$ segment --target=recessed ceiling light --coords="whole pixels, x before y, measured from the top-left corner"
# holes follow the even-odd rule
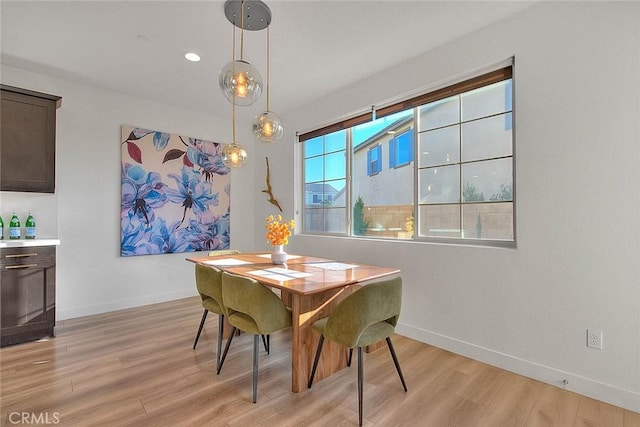
[[[143,34],[140,34],[136,36],[137,40],[142,42],[146,42],[150,41],[149,37]]]
[[[201,61],[200,60],[200,56],[195,53],[191,52],[185,54],[185,58],[190,61],[195,62]]]

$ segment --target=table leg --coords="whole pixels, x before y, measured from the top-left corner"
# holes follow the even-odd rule
[[[355,290],[354,285],[342,288],[326,291],[318,294],[308,295],[291,294],[292,319],[292,392],[298,392],[306,389],[319,337],[311,328],[313,322],[329,315],[333,307],[342,299]],[[325,340],[321,358],[319,362],[314,381],[318,382],[345,367],[347,362],[348,352],[346,348],[328,340]]]

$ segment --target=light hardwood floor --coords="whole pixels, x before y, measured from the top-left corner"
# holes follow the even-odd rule
[[[257,405],[251,402],[252,338],[246,335],[235,338],[220,376],[215,373],[216,316],[210,315],[196,350],[192,350],[193,339],[202,313],[198,297],[59,322],[56,338],[4,348],[0,351],[1,363],[1,425],[12,425],[24,413],[33,418],[65,426],[333,426],[349,426],[358,424],[355,365],[297,394],[290,392],[290,341],[288,330],[272,335],[271,355],[261,352]],[[404,393],[386,347],[365,356],[364,426],[583,426],[640,427],[640,414],[629,411],[533,380],[397,335],[392,338],[410,391]]]

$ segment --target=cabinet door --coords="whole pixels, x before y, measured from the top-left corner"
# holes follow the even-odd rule
[[[54,193],[55,189],[55,143],[56,121],[56,101],[6,90],[2,90],[0,110],[1,143],[0,152],[0,190],[5,191],[16,191]]]
[[[41,268],[34,268],[30,269],[3,271],[1,297],[2,346],[6,345],[47,336],[51,328],[50,321],[53,315],[54,307],[52,303],[47,304],[46,270]]]
[[[9,258],[17,255],[13,253],[7,255],[7,250],[3,250],[2,267],[2,274],[0,282],[0,324],[1,346],[9,345],[32,340],[52,335],[55,321],[55,248],[37,248],[40,253],[23,253],[24,247],[17,251],[18,258]]]

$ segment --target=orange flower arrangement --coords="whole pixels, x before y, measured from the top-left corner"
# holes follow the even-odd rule
[[[291,234],[291,230],[294,230],[295,223],[293,219],[284,223],[281,215],[277,215],[277,217],[270,215],[266,220],[265,228],[267,229],[266,238],[267,243],[269,243],[273,246],[288,244],[288,238]]]

